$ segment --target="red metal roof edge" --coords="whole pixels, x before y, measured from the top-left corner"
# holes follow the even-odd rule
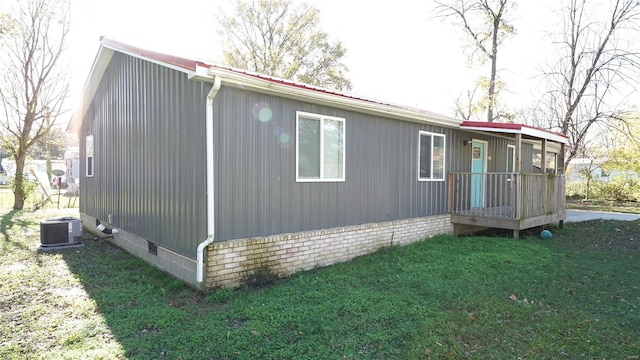
[[[447,116],[422,109],[383,101],[359,96],[325,88],[295,81],[279,78],[258,73],[248,70],[241,69],[228,66],[198,61],[197,65],[208,68],[215,68],[230,71],[239,74],[282,85],[303,89],[310,90],[315,92],[333,95],[354,100],[357,100],[374,104],[388,106],[403,110],[419,113],[436,117],[450,118]],[[453,121],[457,119],[451,118]]]
[[[197,66],[208,68],[217,68],[243,75],[278,84],[312,91],[375,104],[393,107],[399,109],[436,117],[446,118],[450,117],[422,109],[358,96],[290,80],[283,79],[265,75],[250,71],[203,61],[190,59],[168,54],[145,49],[127,44],[105,37],[101,37],[100,41],[106,47],[137,56],[153,60],[182,68],[191,71],[195,71]]]
[[[491,122],[469,121],[463,121],[460,127],[471,127],[493,129],[504,129],[521,131],[523,128],[527,128],[552,134],[556,136],[560,136],[568,139],[568,136],[560,133],[549,130],[517,123],[503,123]]]
[[[158,52],[141,48],[123,43],[103,36],[99,39],[103,46],[123,52],[129,53],[141,57],[150,59],[192,71],[195,71],[198,61],[177,56]]]

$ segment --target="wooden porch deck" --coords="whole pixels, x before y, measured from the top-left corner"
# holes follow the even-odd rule
[[[518,238],[521,230],[557,222],[562,225],[565,215],[565,175],[510,173],[448,173],[448,211],[451,215],[451,222],[456,226],[462,225],[513,230],[514,238]]]

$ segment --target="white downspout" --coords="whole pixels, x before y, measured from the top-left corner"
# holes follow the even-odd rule
[[[209,92],[206,99],[206,121],[205,125],[206,141],[206,156],[207,208],[207,239],[200,243],[197,248],[197,283],[202,283],[204,280],[204,249],[213,242],[215,233],[214,206],[214,152],[213,129],[213,104],[214,98],[217,94],[221,86],[221,80],[219,76],[214,76],[214,81],[213,86]]]

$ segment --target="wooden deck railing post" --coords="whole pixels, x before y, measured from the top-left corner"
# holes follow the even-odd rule
[[[453,211],[453,201],[454,193],[453,189],[454,179],[454,174],[452,173],[448,173],[448,182],[447,186],[448,190],[447,197],[447,212],[451,214]]]
[[[502,228],[514,230],[514,237],[518,236],[520,230],[542,225],[561,220],[564,215],[564,175],[520,173],[479,173],[466,172],[462,173],[448,173],[447,196],[447,210],[452,216],[452,222],[470,225]],[[482,191],[476,191],[472,185],[474,177],[481,177]],[[472,197],[482,195],[482,199]]]

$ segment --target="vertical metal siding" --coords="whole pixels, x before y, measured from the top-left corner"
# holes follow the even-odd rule
[[[223,86],[214,102],[214,134],[216,170],[215,176],[216,240],[221,240],[275,234],[441,214],[446,213],[446,185],[444,181],[421,182],[417,180],[417,163],[419,130],[446,134],[446,172],[450,170],[453,157],[459,156],[452,146],[452,139],[457,138],[458,130],[423,124],[410,123],[369,115]],[[300,111],[346,118],[346,166],[344,182],[296,183],[295,133],[296,111]],[[268,108],[272,116],[266,121],[258,117],[258,110]]]
[[[417,181],[419,130],[446,134],[446,172],[470,171],[471,161],[470,146],[463,146],[463,141],[475,138],[489,141],[488,171],[504,171],[507,140],[439,126],[406,122],[223,86],[214,101],[215,205],[216,240],[276,234],[440,214],[446,213],[446,181]],[[117,53],[105,74],[83,123],[82,133],[95,135],[95,177],[81,179],[81,211],[104,221],[110,212],[116,215],[116,226],[193,258],[197,244],[206,237],[206,191],[204,117],[205,98],[211,85],[188,80],[184,74]],[[296,110],[345,118],[346,145],[345,182],[297,183],[295,179]],[[268,109],[272,116],[267,119],[258,117],[261,109]],[[80,169],[85,174],[84,159]]]
[[[86,166],[81,160],[81,212],[105,221],[110,213],[115,215],[115,226],[187,256],[194,257],[198,243],[206,238],[206,221],[205,145],[204,129],[205,113],[205,98],[210,85],[188,80],[185,74],[116,52],[104,76],[83,122],[81,144],[81,157],[85,158],[84,135],[95,134],[95,177],[85,178]]]

